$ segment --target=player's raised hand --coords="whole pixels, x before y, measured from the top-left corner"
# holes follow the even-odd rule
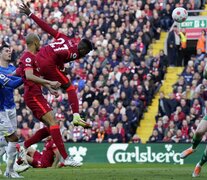
[[[31,13],[31,11],[27,5],[25,4],[23,0],[22,0],[22,4],[19,6],[20,12],[21,13],[25,14],[29,16]]]

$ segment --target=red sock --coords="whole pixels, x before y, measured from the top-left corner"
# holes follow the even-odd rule
[[[62,157],[65,159],[69,156],[68,155],[65,149],[64,143],[63,142],[62,137],[60,133],[60,130],[59,125],[52,125],[54,126],[50,126],[50,133],[54,142],[58,149]]]
[[[75,113],[79,113],[79,104],[76,92],[75,93],[75,89],[73,85],[72,85],[66,90],[68,95],[68,100],[74,114]]]
[[[37,143],[43,139],[49,136],[50,134],[48,127],[45,127],[41,129],[36,132],[31,138],[24,142],[24,147],[27,148],[36,143]]]

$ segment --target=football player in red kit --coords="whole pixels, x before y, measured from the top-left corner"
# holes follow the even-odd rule
[[[65,166],[63,162],[60,162],[61,158],[61,156],[51,136],[49,136],[46,140],[44,144],[44,146],[42,152],[40,152],[31,147],[28,148],[26,157],[27,161],[30,166],[24,167],[24,163],[21,159],[21,158],[18,159],[14,167],[14,168],[16,171],[16,172],[20,173],[26,170],[30,167],[37,168],[46,168],[50,167],[57,168]]]
[[[83,57],[89,53],[92,49],[92,43],[86,39],[82,39],[78,44],[74,42],[71,38],[57,31],[52,28],[46,23],[33,14],[30,10],[28,6],[23,3],[19,8],[21,13],[23,13],[27,15],[31,18],[45,31],[51,35],[55,38],[54,42],[47,45],[41,48],[36,57],[37,62],[40,69],[40,74],[46,79],[54,81],[57,81],[61,83],[61,88],[67,92],[68,96],[69,103],[71,106],[73,113],[73,125],[80,125],[84,127],[89,127],[91,125],[82,120],[79,114],[79,105],[77,95],[74,87],[68,77],[60,70],[64,69],[64,63],[70,62]]]
[[[24,84],[24,99],[26,104],[32,111],[35,117],[44,123],[47,127],[41,129],[33,136],[28,140],[24,142],[24,146],[19,147],[18,150],[20,152],[20,156],[26,161],[26,154],[24,148],[28,148],[31,145],[38,142],[43,139],[51,135],[61,155],[65,161],[64,162],[65,165],[74,166],[78,166],[83,165],[75,161],[69,157],[65,149],[61,134],[60,133],[60,129],[58,124],[55,119],[51,109],[46,100],[42,94],[41,85],[46,86],[52,93],[56,93],[54,89],[58,88],[61,84],[56,81],[51,81],[40,78],[39,69],[36,62],[35,55],[38,51],[40,46],[40,41],[39,37],[35,34],[31,33],[26,37],[27,51],[21,56],[19,66],[16,73],[22,76]]]
[[[44,147],[42,153],[41,153],[30,147],[27,152],[27,160],[30,165],[35,168],[41,168],[54,167],[58,167],[61,159],[60,153],[59,153],[58,149],[55,144],[51,137],[52,136],[49,136],[44,144]]]
[[[42,153],[41,153],[37,151],[32,148],[29,148],[27,152],[27,160],[30,165],[36,168],[41,168],[54,167],[58,167],[58,165],[60,161],[61,157],[59,152],[51,137],[52,136],[49,136],[46,141],[44,145],[44,147]]]

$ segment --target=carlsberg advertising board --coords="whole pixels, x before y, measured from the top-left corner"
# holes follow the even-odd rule
[[[119,163],[129,163],[133,162],[140,163],[148,163],[146,162],[152,163],[156,163],[154,162],[161,163],[174,163],[183,164],[183,160],[179,158],[180,153],[179,152],[175,152],[172,148],[174,147],[170,144],[167,144],[163,146],[164,150],[163,148],[162,152],[157,151],[150,146],[147,146],[146,144],[146,150],[143,151],[138,145],[136,146],[131,146],[131,149],[129,144],[111,144],[108,149],[107,152],[107,158],[110,164],[111,162],[112,164]]]
[[[68,150],[68,154],[78,161],[85,163],[108,163],[112,164],[121,163],[162,163],[181,164],[179,165],[186,164],[195,164],[195,162],[199,161],[202,155],[206,145],[204,144],[200,144],[196,152],[189,157],[184,160],[179,158],[180,152],[191,146],[190,144],[166,144],[162,143],[154,144],[133,144],[119,143],[111,144],[105,143],[101,144],[95,143],[65,143],[66,149]],[[33,145],[33,149],[34,148],[41,151],[43,147],[43,143]],[[6,155],[3,158],[4,162],[6,159]]]

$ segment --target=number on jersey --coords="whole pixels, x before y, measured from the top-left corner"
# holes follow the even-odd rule
[[[65,43],[65,40],[62,38],[58,38],[56,42],[48,44],[54,49],[52,50],[56,51],[54,52],[64,50],[68,50],[69,49],[67,45],[63,43]]]

